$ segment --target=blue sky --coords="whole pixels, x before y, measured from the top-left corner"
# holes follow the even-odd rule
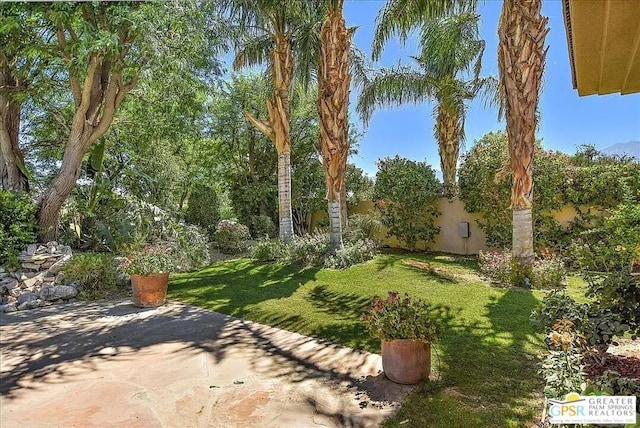
[[[615,144],[640,139],[640,94],[578,97],[577,92],[572,86],[561,0],[545,0],[543,4],[543,14],[549,17],[550,31],[546,40],[549,48],[540,103],[541,121],[537,137],[542,138],[545,148],[573,154],[578,145],[590,143],[602,148]],[[426,160],[439,170],[439,158],[433,132],[432,105],[425,104],[417,106],[409,105],[397,108],[379,109],[374,114],[359,145],[359,154],[351,160],[373,177],[376,171],[375,161],[380,157],[399,155],[416,160]],[[377,13],[384,4],[384,0],[346,0],[344,12],[348,26],[359,26],[353,41],[360,49],[369,54]],[[487,44],[483,61],[483,74],[497,76],[497,25],[502,4],[500,0],[488,0],[480,5],[479,11],[481,18],[481,35]],[[504,122],[497,121],[497,109],[484,109],[482,101],[475,101],[470,105],[466,120],[466,146],[470,147],[474,141],[490,131],[504,129]],[[403,47],[393,40],[387,46],[377,67],[397,64],[399,59],[407,63],[407,56],[415,54],[415,45],[410,43]],[[353,109],[357,100],[357,89],[353,88],[351,101]]]

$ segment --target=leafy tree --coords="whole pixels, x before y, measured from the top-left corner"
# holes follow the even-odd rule
[[[498,60],[500,79],[500,94],[506,119],[509,144],[509,155],[512,174],[511,205],[513,216],[513,229],[512,252],[513,257],[523,264],[533,264],[534,253],[532,209],[533,199],[533,164],[535,148],[535,134],[537,126],[537,109],[546,55],[545,42],[548,18],[541,16],[542,0],[504,0],[498,30],[499,41],[498,50]]]
[[[188,199],[188,203],[185,215],[185,219],[188,223],[200,226],[208,232],[212,236],[215,231],[216,225],[220,219],[218,198],[214,188],[199,184],[192,191]]]
[[[418,70],[411,67],[401,66],[381,70],[362,90],[358,104],[358,110],[366,124],[377,106],[400,105],[407,102],[419,103],[434,99],[437,103],[433,111],[435,121],[434,134],[438,143],[441,167],[443,174],[445,196],[452,197],[457,193],[456,178],[456,169],[460,147],[464,140],[464,122],[466,111],[466,103],[483,91],[488,95],[495,94],[496,81],[492,78],[483,78],[479,76],[485,43],[479,39],[478,22],[479,16],[471,11],[464,11],[442,18],[426,19],[421,23],[419,45],[420,55],[413,58],[419,66]]]
[[[374,201],[375,205],[382,215],[382,223],[388,227],[388,235],[405,241],[409,249],[415,249],[418,240],[433,241],[439,230],[435,223],[435,218],[440,214],[438,210],[438,201],[440,185],[432,168],[425,162],[417,162],[396,156],[395,158],[385,158],[378,161],[378,171],[375,182],[375,194]]]

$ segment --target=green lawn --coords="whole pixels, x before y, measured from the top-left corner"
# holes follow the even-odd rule
[[[436,426],[446,427],[525,426],[539,415],[542,404],[542,381],[537,372],[536,354],[541,350],[542,336],[535,333],[529,320],[530,312],[538,306],[541,293],[517,289],[506,289],[491,287],[477,276],[477,263],[473,260],[459,260],[448,256],[405,254],[384,254],[365,264],[341,271],[257,263],[244,259],[218,263],[198,272],[172,276],[168,297],[231,315],[326,339],[352,347],[380,353],[380,343],[370,338],[359,319],[374,294],[385,295],[388,290],[398,290],[428,301],[441,309],[446,329],[438,348],[441,356],[441,382],[423,384],[416,393],[407,398],[398,414],[387,422],[389,426],[415,427]],[[570,287],[575,293],[581,284],[580,280],[570,280]]]

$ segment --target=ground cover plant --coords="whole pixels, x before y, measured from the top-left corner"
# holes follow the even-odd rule
[[[544,334],[536,332],[529,320],[531,312],[538,308],[542,293],[538,291],[492,287],[480,278],[476,260],[445,256],[404,253],[388,253],[377,256],[374,260],[343,270],[331,270],[274,263],[267,264],[241,259],[215,264],[201,271],[173,276],[169,288],[169,297],[228,314],[329,340],[355,348],[380,353],[380,342],[370,337],[361,318],[369,306],[373,295],[385,295],[390,290],[397,290],[422,300],[442,310],[443,334],[437,347],[440,355],[441,381],[424,385],[406,399],[399,413],[387,422],[388,426],[418,427],[431,426],[524,426],[538,417],[542,408],[544,382],[538,371],[537,355],[544,347]],[[568,292],[576,297],[583,294],[583,284],[574,278],[569,278]]]

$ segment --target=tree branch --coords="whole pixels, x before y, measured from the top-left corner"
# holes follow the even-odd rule
[[[268,122],[257,119],[248,112],[244,111],[243,114],[247,120],[249,122],[257,129],[261,132],[271,140],[273,141],[275,137],[274,131]]]
[[[58,42],[59,47],[63,57],[68,63],[69,74],[70,84],[74,99],[75,105],[77,107],[81,104],[82,92],[78,77],[72,68],[71,60],[67,48],[66,38],[63,29],[57,29],[56,34]]]

